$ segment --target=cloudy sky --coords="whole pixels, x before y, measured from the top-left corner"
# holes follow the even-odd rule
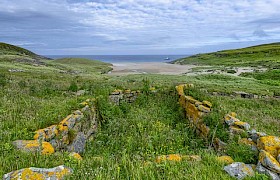
[[[68,54],[84,54],[190,54],[232,48],[243,47],[251,45],[280,41],[280,0],[0,0],[0,42],[5,42],[21,46],[40,54]]]

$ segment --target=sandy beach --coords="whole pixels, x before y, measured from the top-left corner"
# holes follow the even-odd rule
[[[131,63],[127,62],[129,63],[113,63],[113,70],[108,74],[113,75],[118,75],[137,74],[159,74],[178,75],[183,74],[191,71],[192,68],[196,66],[192,65],[182,65],[172,64],[160,62],[147,62],[135,63]]]

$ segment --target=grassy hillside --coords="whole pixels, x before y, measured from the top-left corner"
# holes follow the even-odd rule
[[[179,64],[186,64],[207,65],[211,65],[240,66],[263,66],[271,68],[280,68],[280,43],[273,43],[271,44],[267,44],[239,49],[227,50],[210,53],[200,54],[195,55],[185,58],[173,61],[172,63]]]
[[[0,60],[34,60],[38,61],[41,60],[45,60],[50,59],[36,54],[26,49],[16,46],[0,42]]]

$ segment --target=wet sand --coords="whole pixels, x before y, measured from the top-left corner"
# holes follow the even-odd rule
[[[119,75],[138,74],[158,74],[177,75],[184,74],[190,72],[193,67],[196,67],[193,65],[181,65],[173,64],[158,62],[142,62],[140,63],[113,63],[113,70],[108,74],[111,75]]]

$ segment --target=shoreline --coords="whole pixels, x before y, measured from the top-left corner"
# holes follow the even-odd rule
[[[197,67],[194,65],[183,65],[173,64],[165,62],[120,62],[116,63],[112,63],[113,67],[112,65],[113,70],[108,73],[110,75],[119,75],[138,74],[159,74],[174,75],[178,75],[187,73],[192,71],[192,68]]]

